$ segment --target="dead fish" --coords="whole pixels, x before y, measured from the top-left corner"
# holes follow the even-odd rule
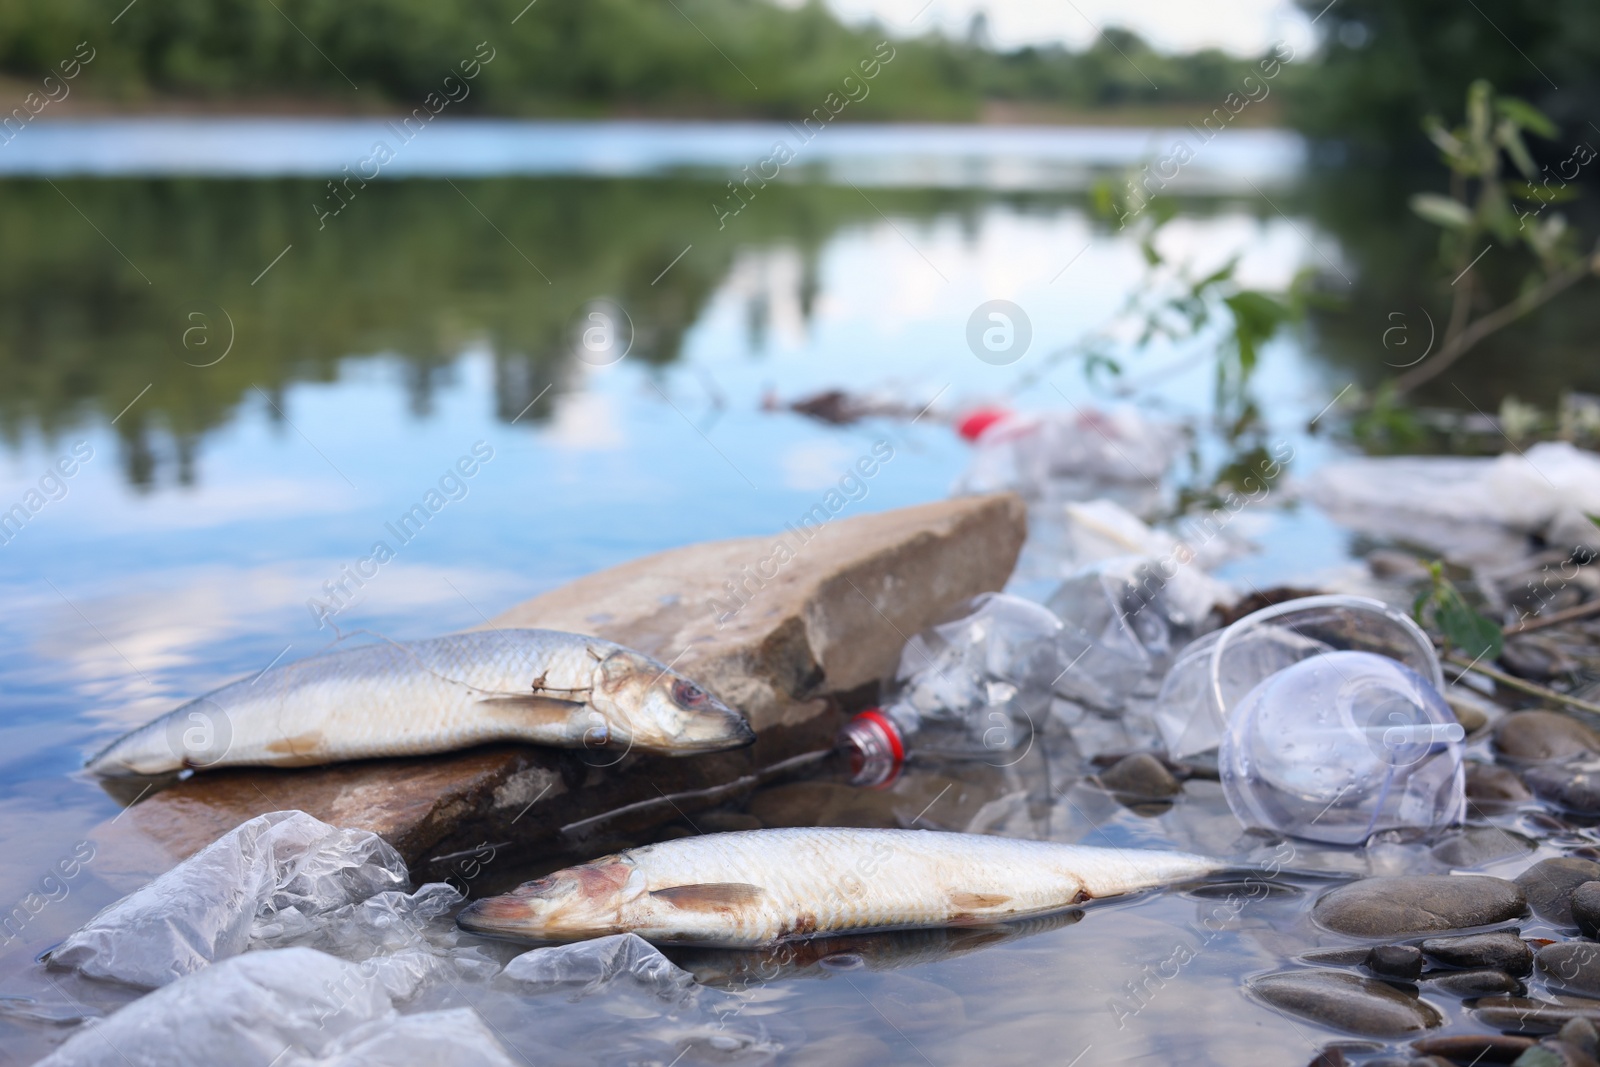
[[[755,949],[683,947],[669,948],[671,960],[694,976],[697,984],[741,988],[755,982],[825,977],[843,971],[861,970],[883,972],[920,967],[1075,924],[1085,916],[1082,909],[1074,909],[1002,924],[856,933],[795,939]]]
[[[937,831],[824,827],[751,830],[679,839],[620,852],[528,882],[511,893],[475,902],[459,913],[458,925],[471,932],[528,941],[571,941],[630,931],[656,943],[760,948],[790,939],[857,931],[981,925],[1052,913],[1090,900],[1193,879],[1226,868],[1221,861],[1177,852],[1101,848]]]
[[[233,683],[190,702],[115,741],[87,762],[87,769],[102,776],[153,775],[181,770],[235,765],[306,766],[354,759],[439,753],[495,741],[518,741],[569,748],[609,746],[672,755],[717,751],[749,744],[756,736],[745,718],[696,684],[646,655],[598,638],[549,630],[512,629],[465,633],[409,643],[386,642],[308,658]]]

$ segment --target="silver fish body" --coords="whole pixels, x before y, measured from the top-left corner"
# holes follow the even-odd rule
[[[978,925],[1052,913],[1085,901],[1193,879],[1225,868],[1222,862],[1185,853],[1104,848],[931,831],[837,828],[792,828],[705,835],[631,849],[529,882],[507,895],[478,901],[461,912],[458,925],[472,932],[531,941],[570,941],[630,931],[656,943],[760,948],[790,939],[859,931]]]
[[[88,770],[104,776],[149,775],[232,765],[303,766],[355,759],[439,753],[493,741],[518,741],[562,747],[609,746],[678,755],[737,747],[755,739],[747,721],[697,685],[645,655],[597,638],[548,630],[514,629],[465,633],[407,643],[385,642],[326,654],[272,668],[209,693],[123,736],[88,761]]]

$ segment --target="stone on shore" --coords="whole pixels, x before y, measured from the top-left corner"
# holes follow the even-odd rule
[[[366,761],[303,769],[240,768],[200,773],[153,794],[98,831],[103,875],[124,891],[141,884],[249,818],[273,810],[301,809],[330,824],[376,831],[400,851],[418,882],[485,866],[483,857],[517,847],[640,831],[755,788],[772,765],[828,745],[841,719],[840,697],[854,696],[894,670],[905,636],[936,622],[969,597],[1004,586],[1026,535],[1025,505],[1012,493],[949,500],[827,523],[811,530],[683,546],[589,575],[512,607],[485,625],[560,629],[602,636],[656,656],[747,713],[760,737],[751,749],[678,759],[631,754],[612,767],[613,754],[498,745],[427,758]]]
[[[1584,724],[1569,716],[1555,712],[1533,710],[1510,713],[1497,722],[1493,731],[1493,744],[1497,751],[1510,759],[1523,762],[1538,762],[1600,754],[1600,736]]]
[[[1312,912],[1316,922],[1324,927],[1350,936],[1382,938],[1491,925],[1517,918],[1526,911],[1526,897],[1516,883],[1493,877],[1429,875],[1369,878],[1330,890],[1317,901]]]

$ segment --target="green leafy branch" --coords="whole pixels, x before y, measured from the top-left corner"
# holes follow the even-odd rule
[[[1462,653],[1473,661],[1497,659],[1503,647],[1503,633],[1500,624],[1470,607],[1450,580],[1444,575],[1442,562],[1435,561],[1429,565],[1431,586],[1418,595],[1413,605],[1413,616],[1420,625],[1430,626],[1444,638],[1446,655],[1453,650]]]
[[[1525,133],[1551,139],[1558,133],[1555,124],[1530,104],[1510,96],[1496,96],[1488,82],[1479,79],[1468,88],[1465,124],[1451,130],[1437,117],[1429,117],[1424,127],[1451,173],[1450,195],[1426,193],[1412,197],[1411,206],[1420,217],[1441,227],[1441,251],[1452,272],[1452,301],[1439,351],[1389,384],[1390,395],[1399,396],[1434,378],[1488,336],[1526,316],[1589,275],[1600,273],[1600,247],[1588,254],[1580,253],[1565,217],[1557,211],[1540,218],[1548,204],[1574,199],[1578,193],[1561,178],[1561,188],[1551,188],[1549,177],[1535,185],[1539,172],[1526,146]],[[1488,240],[1530,253],[1533,261],[1513,299],[1475,317],[1474,310],[1488,294],[1472,271]],[[1508,180],[1503,169],[1507,159],[1523,180]],[[1567,162],[1587,163],[1596,156],[1591,148],[1586,158],[1578,161],[1578,149]]]

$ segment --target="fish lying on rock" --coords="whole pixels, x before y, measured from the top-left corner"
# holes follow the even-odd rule
[[[1230,866],[1221,861],[1178,852],[1101,848],[937,831],[836,828],[784,828],[703,835],[630,849],[531,881],[508,894],[476,901],[460,913],[457,924],[471,932],[526,941],[572,941],[631,931],[652,942],[730,947],[763,947],[789,939],[854,931],[907,929],[996,923],[1062,910],[1085,901],[1199,878]]]
[[[466,633],[408,643],[386,642],[317,656],[268,670],[213,691],[121,737],[87,762],[88,770],[103,776],[156,775],[194,767],[241,765],[303,766],[374,757],[419,755],[455,750],[491,741],[520,741],[562,747],[612,746],[671,755],[716,751],[749,744],[756,736],[744,717],[686,678],[646,655],[598,638],[548,630],[514,629]]]

